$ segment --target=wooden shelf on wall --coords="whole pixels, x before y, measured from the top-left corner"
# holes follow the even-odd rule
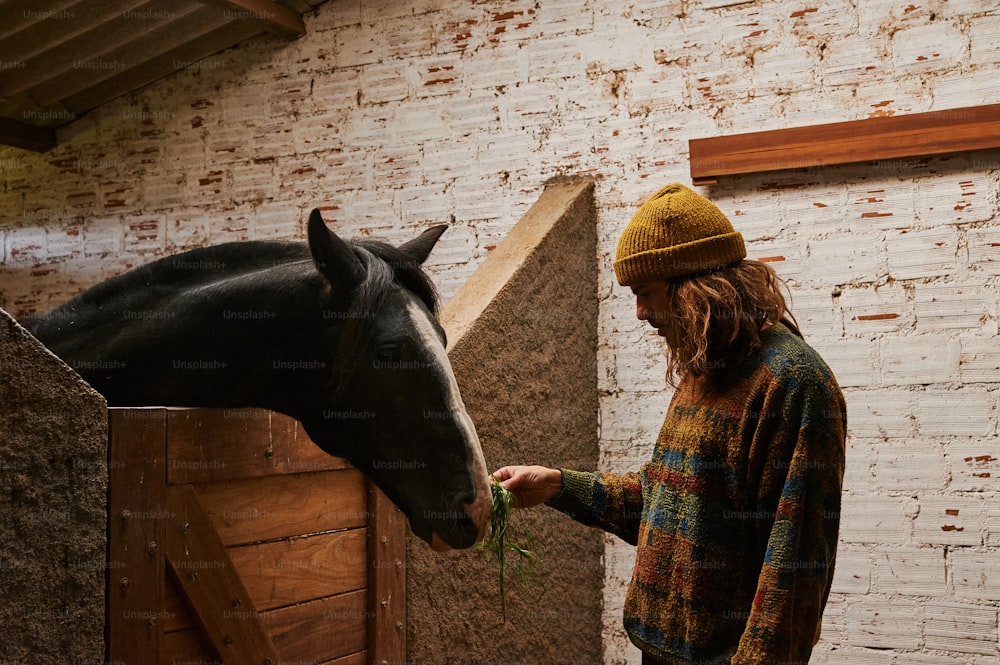
[[[876,117],[868,119],[689,140],[691,178],[695,185],[715,184],[721,176],[939,154],[1000,147],[1000,104],[996,104],[897,116]]]

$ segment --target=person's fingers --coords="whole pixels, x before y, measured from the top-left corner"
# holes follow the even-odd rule
[[[498,469],[492,473],[492,476],[499,481],[503,481],[511,478],[514,474],[514,467],[509,466],[505,466]]]

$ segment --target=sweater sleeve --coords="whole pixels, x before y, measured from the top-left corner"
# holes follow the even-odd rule
[[[821,368],[812,368],[781,383],[767,398],[754,444],[761,478],[757,494],[759,513],[773,516],[759,525],[764,557],[750,614],[731,665],[772,665],[776,663],[805,663],[819,638],[823,610],[831,588],[838,537],[841,492],[844,468],[846,413],[845,401],[834,379]]]
[[[639,473],[629,473],[621,475],[560,469],[563,477],[563,493],[547,503],[583,524],[600,528],[621,538],[631,544],[636,545],[643,504],[641,477]]]

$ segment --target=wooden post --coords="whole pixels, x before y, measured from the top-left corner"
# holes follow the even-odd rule
[[[388,665],[406,662],[406,518],[375,485],[369,483],[369,503],[368,543],[369,561],[368,584],[368,665]]]
[[[165,517],[167,513],[165,474],[165,411],[161,409],[111,409],[109,413],[109,478],[108,645],[108,662],[130,665],[159,665],[163,642],[164,551]]]

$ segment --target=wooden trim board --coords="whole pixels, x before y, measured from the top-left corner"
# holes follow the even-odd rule
[[[691,178],[695,185],[715,184],[721,176],[939,154],[1000,147],[1000,104],[996,104],[905,115],[881,117],[859,120],[689,140]]]

